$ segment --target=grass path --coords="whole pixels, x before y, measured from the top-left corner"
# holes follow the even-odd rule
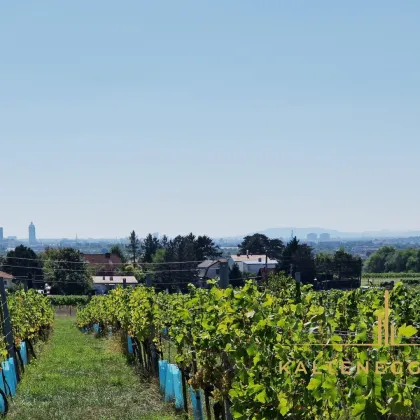
[[[155,385],[145,382],[136,375],[132,367],[127,364],[124,356],[120,353],[114,339],[98,339],[91,335],[83,334],[74,326],[74,318],[64,317],[57,317],[54,332],[49,342],[44,348],[39,360],[34,360],[26,370],[22,381],[19,385],[18,392],[11,405],[8,418],[23,420],[38,420],[108,419],[123,420],[127,419],[168,420],[176,418],[170,408],[164,405]]]

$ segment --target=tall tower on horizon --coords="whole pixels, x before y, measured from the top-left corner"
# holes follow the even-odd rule
[[[3,227],[0,227],[0,243],[3,242],[4,238],[3,233]]]
[[[31,224],[29,226],[29,245],[34,245],[37,243],[36,236],[36,231],[35,226],[32,221]]]

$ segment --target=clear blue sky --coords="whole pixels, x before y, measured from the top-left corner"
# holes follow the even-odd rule
[[[192,232],[214,235],[234,235],[274,226],[320,226],[349,231],[373,229],[419,229],[420,87],[419,21],[420,5],[419,1],[281,1],[275,0],[183,1],[82,1],[20,1],[0,4],[0,127],[1,185],[0,224],[8,235],[27,236],[27,227],[33,219],[40,237],[124,237],[134,228],[142,235],[150,231],[171,234]]]

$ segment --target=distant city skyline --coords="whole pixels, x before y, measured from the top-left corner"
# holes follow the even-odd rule
[[[136,230],[138,237],[144,237],[149,234],[158,239],[164,235],[172,237],[189,233],[191,232],[196,235],[205,234],[215,238],[228,238],[243,237],[247,235],[259,232],[265,234],[270,237],[277,237],[289,240],[291,236],[296,236],[301,239],[314,240],[325,240],[337,238],[341,239],[364,238],[375,238],[420,236],[420,230],[412,230],[402,231],[383,229],[376,231],[358,231],[354,232],[348,231],[341,231],[325,227],[310,227],[283,227],[269,228],[231,234],[217,235],[213,235],[207,232],[196,232],[192,230],[184,232],[176,232],[172,234],[149,231],[141,232]],[[124,235],[110,236],[83,236],[76,234],[73,236],[45,236],[41,235],[37,236],[35,223],[31,222],[28,229],[28,234],[21,236],[13,234],[5,234],[4,226],[0,228],[0,242],[2,237],[6,240],[9,239],[27,241],[31,246],[46,240],[67,240],[71,241],[84,240],[119,240],[127,238],[132,229]]]

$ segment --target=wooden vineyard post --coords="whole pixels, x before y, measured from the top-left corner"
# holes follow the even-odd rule
[[[195,392],[194,391],[194,395],[191,397],[194,398],[195,396],[197,405],[200,408],[194,417],[194,420],[203,420],[202,411],[202,404],[200,391]],[[196,374],[198,369],[197,365],[195,349],[193,347],[192,352],[192,356],[193,374]]]
[[[211,415],[211,410],[210,405],[209,394],[207,390],[204,390],[205,403],[206,411],[206,419],[211,420],[212,416]]]
[[[182,385],[183,396],[184,402],[184,409],[187,415],[188,415],[188,400],[187,395],[186,378],[185,371],[182,367],[181,369]]]
[[[14,340],[11,323],[9,310],[8,307],[4,282],[3,277],[0,277],[0,290],[2,309],[1,313],[2,317],[3,329],[4,335],[6,339],[7,345],[7,349],[9,356],[13,358],[15,366],[17,381],[18,382],[20,381],[19,366],[14,344]]]
[[[230,398],[226,397],[224,399],[224,408],[225,416],[226,420],[232,420],[232,416],[230,410],[230,404],[229,399]],[[222,356],[223,364],[225,369],[228,370],[230,367],[228,360],[227,354],[224,352]]]

